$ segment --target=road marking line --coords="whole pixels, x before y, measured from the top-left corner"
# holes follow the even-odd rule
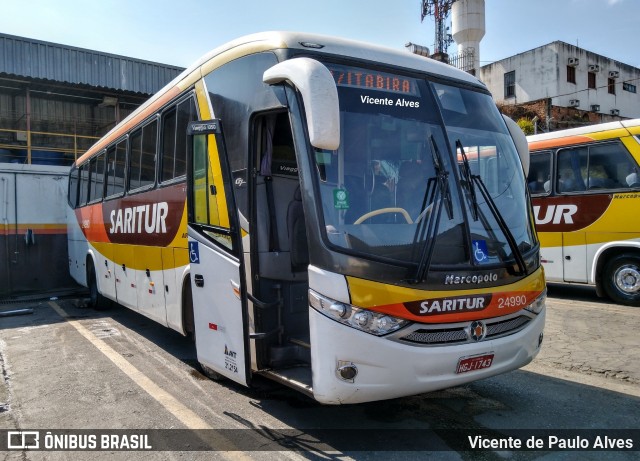
[[[98,349],[139,386],[177,418],[189,429],[213,429],[213,427],[181,403],[170,394],[161,388],[124,358],[116,351],[78,321],[70,319],[66,311],[54,301],[47,303],[86,339]],[[226,446],[233,446],[235,451],[217,451],[226,459],[233,461],[252,461],[251,457],[247,455],[229,439],[218,432],[215,436]],[[302,459],[298,456],[285,450],[284,455],[290,459]],[[211,442],[205,435],[202,441]],[[282,452],[277,452],[282,456]]]
[[[174,415],[189,429],[213,429],[210,425],[147,377],[111,347],[102,340],[98,338],[89,330],[76,320],[68,319],[69,316],[56,302],[50,301],[49,305],[84,337],[96,347],[120,369],[145,391]]]
[[[98,338],[78,321],[70,319],[66,311],[54,301],[47,303],[86,339],[99,350],[148,394],[184,424],[187,428],[195,430],[200,429],[212,429],[214,428],[167,392],[161,388],[102,340]],[[220,434],[216,434],[228,446],[234,446],[237,451],[220,451],[219,453],[225,458],[232,461],[251,461],[252,458],[248,456],[230,440]]]

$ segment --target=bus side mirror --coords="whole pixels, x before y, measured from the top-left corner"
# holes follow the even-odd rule
[[[302,95],[311,145],[319,149],[334,150],[338,149],[340,142],[340,119],[337,89],[333,77],[328,69],[322,64],[314,59],[301,57],[283,61],[266,70],[263,75],[263,82],[272,85],[287,81],[291,82]]]
[[[504,115],[503,116],[511,136],[514,142],[524,170],[525,177],[528,175],[529,171],[530,160],[528,144],[525,134],[515,121]]]

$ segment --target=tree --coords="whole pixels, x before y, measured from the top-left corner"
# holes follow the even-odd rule
[[[534,134],[534,123],[529,119],[524,117],[517,120],[517,125],[521,128],[525,135],[530,135]]]

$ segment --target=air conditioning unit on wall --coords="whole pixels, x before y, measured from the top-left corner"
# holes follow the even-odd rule
[[[611,78],[618,78],[619,76],[619,71],[609,71],[608,75],[610,79]]]
[[[600,110],[600,105],[596,104],[592,104],[591,107],[591,111],[595,112],[599,112]]]
[[[589,72],[599,72],[600,70],[600,66],[596,64],[594,65],[589,65],[588,70],[589,68]]]
[[[620,112],[618,109],[611,109],[610,112],[611,115],[614,116],[619,116]]]
[[[572,107],[579,107],[580,103],[580,100],[578,99],[571,99],[569,102],[569,106]]]
[[[570,66],[574,67],[578,66],[579,62],[579,59],[574,57],[570,57],[569,59],[568,57],[567,65]]]

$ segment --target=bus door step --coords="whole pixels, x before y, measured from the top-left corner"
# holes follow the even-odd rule
[[[269,348],[269,363],[272,368],[279,368],[303,364],[309,365],[311,361],[310,349],[300,345],[291,343],[293,344],[281,345],[274,345]]]
[[[300,366],[279,370],[266,370],[259,372],[261,375],[301,392],[313,398],[312,379],[311,366]]]

